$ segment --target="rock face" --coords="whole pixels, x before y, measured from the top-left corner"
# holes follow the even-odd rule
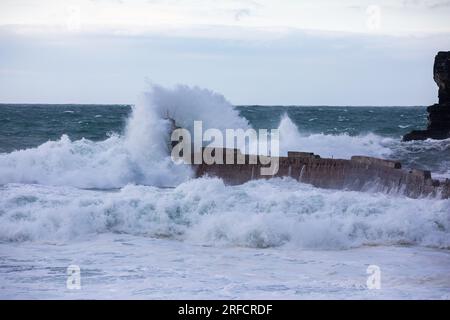
[[[450,52],[438,52],[435,58],[433,73],[434,73],[434,79],[439,88],[438,97],[439,95],[439,103],[431,106],[427,108],[428,114],[428,126],[426,130],[415,130],[407,134],[403,138],[404,141],[417,140],[424,140],[429,138],[434,139],[445,139],[450,138]]]
[[[450,102],[450,52],[439,52],[435,58],[434,69],[434,80],[439,88],[438,97],[439,95],[439,104],[445,104]]]

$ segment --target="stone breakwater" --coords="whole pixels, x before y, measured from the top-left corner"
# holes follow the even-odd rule
[[[400,194],[413,198],[427,197],[450,198],[450,180],[441,181],[433,179],[429,171],[411,169],[403,169],[401,163],[394,161],[362,156],[353,156],[350,160],[323,158],[312,153],[298,152],[289,152],[287,157],[278,157],[279,169],[273,176],[260,175],[260,169],[263,165],[250,155],[241,155],[239,150],[234,150],[234,156],[246,159],[244,164],[205,164],[193,165],[196,177],[208,175],[222,178],[225,183],[233,185],[240,184],[257,179],[266,179],[274,177],[290,177],[304,183],[310,184],[319,188],[344,190],[382,192],[390,194]],[[226,149],[222,153],[226,155]]]

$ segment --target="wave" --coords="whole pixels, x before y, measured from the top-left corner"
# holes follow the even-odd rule
[[[170,116],[178,125],[192,130],[193,120],[202,120],[204,129],[250,128],[249,124],[223,96],[205,89],[177,86],[173,90],[154,85],[133,108],[123,134],[113,134],[104,141],[96,142],[85,139],[73,141],[65,134],[58,141],[49,141],[35,148],[0,154],[0,241],[72,239],[98,233],[113,232],[183,240],[206,245],[230,245],[260,248],[287,245],[303,248],[321,248],[328,249],[358,247],[364,245],[412,244],[450,249],[450,200],[428,199],[413,200],[398,196],[319,189],[290,179],[279,179],[252,181],[240,186],[227,186],[219,179],[211,178],[191,179],[192,171],[185,166],[177,166],[169,157]],[[403,143],[398,139],[384,138],[372,133],[356,136],[346,135],[306,134],[285,114],[279,125],[281,154],[291,150],[313,152],[323,157],[348,158],[354,155],[412,159],[408,164],[426,163],[449,166],[433,155],[437,152],[444,155],[450,150],[448,141]],[[104,190],[85,190],[91,188]]]
[[[169,89],[154,85],[133,108],[123,135],[114,135],[104,141],[96,142],[85,139],[71,141],[67,135],[63,135],[58,141],[50,141],[37,147],[0,155],[0,184],[13,183],[35,183],[48,185],[69,186],[84,188],[119,188],[129,183],[162,186],[174,186],[188,179],[193,174],[187,167],[175,165],[169,156],[168,142],[171,124],[166,117],[171,117],[179,125],[192,130],[193,121],[202,119],[204,128],[247,128],[248,124],[224,97],[211,91],[195,87],[179,86]]]
[[[392,150],[391,157],[400,160],[405,166],[413,168],[418,168],[426,170],[431,170],[434,178],[444,179],[446,178],[450,178],[450,139],[440,140],[435,140],[429,139],[424,141],[394,142],[389,144],[389,148]]]
[[[119,188],[129,184],[138,184],[158,186],[175,186],[193,177],[190,169],[173,163],[170,158],[168,145],[171,122],[166,118],[173,118],[178,125],[192,131],[194,120],[203,120],[203,130],[210,128],[225,129],[250,128],[248,121],[239,115],[238,111],[221,95],[206,89],[179,85],[171,89],[154,85],[133,108],[122,135],[114,134],[104,141],[96,142],[85,139],[73,141],[66,134],[56,141],[49,141],[35,148],[0,154],[0,185],[10,183],[25,183],[86,188]],[[333,135],[320,133],[308,134],[301,131],[287,115],[283,115],[279,125],[281,155],[286,155],[288,151],[300,151],[313,152],[323,157],[343,158],[347,159],[354,155],[362,155],[397,159],[409,165],[425,168],[430,164],[433,172],[437,172],[439,177],[448,177],[448,162],[440,160],[450,158],[450,145],[449,141],[402,143],[399,139],[387,138],[371,133],[355,136],[345,134]],[[433,156],[437,152],[443,156]],[[244,151],[244,146],[238,146]]]
[[[300,151],[313,152],[323,157],[349,159],[355,155],[361,155],[398,160],[406,167],[411,168],[415,168],[432,171],[434,178],[445,179],[450,177],[450,139],[442,140],[432,140],[403,142],[400,138],[383,137],[373,133],[361,134],[356,136],[352,136],[345,133],[334,135],[319,133],[308,134],[304,132],[285,114],[282,118],[279,125],[281,154],[286,155],[288,151]]]
[[[323,157],[330,157],[348,159],[355,155],[362,155],[378,157],[389,157],[393,151],[389,147],[395,140],[391,138],[385,138],[372,133],[356,136],[351,136],[347,134],[329,135],[321,133],[309,134],[302,133],[292,120],[285,114],[282,118],[278,129],[280,130],[280,146],[282,154],[287,154],[288,151],[300,151],[313,152]]]
[[[128,185],[116,191],[103,191],[85,190],[69,187],[57,187],[36,185],[10,184],[0,188],[0,241],[68,240],[82,238],[90,235],[110,232],[187,241],[201,245],[257,247],[261,248],[285,245],[301,248],[342,249],[370,245],[418,245],[450,249],[450,200],[423,199],[417,200],[374,193],[321,190],[288,178],[254,181],[238,186],[226,186],[221,180],[214,178],[202,178],[187,181],[172,189],[165,189],[148,186]]]

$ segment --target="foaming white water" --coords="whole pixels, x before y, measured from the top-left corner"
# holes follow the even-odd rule
[[[365,135],[355,136],[351,136],[347,134],[332,135],[322,134],[303,134],[287,115],[283,115],[279,126],[280,136],[280,142],[281,154],[285,154],[289,151],[298,151],[313,152],[323,157],[329,157],[349,159],[352,155],[364,155],[378,157],[386,157],[390,155],[392,151],[389,146],[394,140],[390,138],[384,138],[371,133]]]
[[[174,89],[155,87],[134,108],[123,135],[114,135],[104,141],[94,142],[84,139],[72,142],[65,134],[59,141],[50,141],[36,148],[0,155],[0,276],[3,285],[0,294],[4,298],[163,298],[266,298],[448,298],[448,279],[449,251],[435,248],[450,249],[450,200],[430,199],[413,200],[400,196],[318,189],[289,179],[260,180],[237,186],[227,186],[219,179],[205,178],[190,180],[191,171],[173,164],[168,155],[167,142],[171,124],[163,118],[168,116],[189,129],[194,120],[204,120],[204,128],[248,128],[247,124],[223,97],[206,90],[181,86]],[[286,116],[280,124],[282,151],[295,150],[312,151],[320,155],[346,158],[355,154],[386,156],[392,149],[397,155],[402,149],[407,153],[421,144],[404,144],[370,134],[356,137],[301,133]],[[73,262],[82,268],[83,290],[67,290],[65,284],[67,266]],[[372,263],[382,267],[383,290],[366,290],[366,269]],[[444,142],[427,142],[423,146],[448,150]],[[107,191],[80,189],[76,187],[111,189]],[[173,188],[160,188],[156,186],[177,186]],[[267,248],[262,251],[251,248]]]
[[[239,117],[237,113],[224,97],[208,90],[180,86],[170,89],[154,86],[133,109],[123,136],[115,135],[101,142],[94,142],[84,139],[72,141],[65,134],[57,141],[50,141],[37,147],[0,155],[0,184],[13,183],[32,183],[71,186],[85,188],[114,188],[121,187],[129,183],[163,186],[174,186],[192,176],[189,168],[175,165],[169,157],[168,143],[171,123],[165,117],[170,116],[179,125],[191,128],[194,120],[203,120],[204,127],[231,128],[248,127],[247,121]]]
[[[448,273],[450,262],[450,253],[446,250],[404,246],[374,246],[335,251],[327,250],[300,250],[288,247],[257,250],[252,248],[216,247],[197,245],[190,243],[121,234],[101,234],[77,241],[57,242],[51,241],[27,243],[0,243],[0,276],[1,281],[0,298],[9,299],[270,299],[449,299],[450,283]],[[66,290],[67,264],[77,264],[81,269],[81,290]],[[382,273],[382,290],[367,290],[367,266],[374,264],[380,266]]]
[[[46,184],[47,185],[65,185],[86,188],[116,188],[130,183],[149,184],[164,186],[176,184],[186,179],[190,173],[186,167],[175,166],[167,156],[159,152],[158,145],[142,145],[139,140],[130,142],[127,138],[115,136],[101,142],[94,142],[84,139],[72,141],[64,134],[60,140],[47,142],[36,148],[18,151],[0,156],[0,184],[13,182]],[[139,147],[143,150],[136,152]]]
[[[203,129],[214,128],[224,131],[226,129],[245,129],[249,128],[248,121],[238,115],[239,114],[224,96],[209,90],[196,87],[192,87],[180,85],[173,89],[169,89],[156,85],[154,85],[149,92],[145,94],[145,98],[148,104],[153,106],[157,113],[159,118],[164,118],[169,117],[175,120],[178,126],[189,130],[192,132],[194,121],[202,120],[203,124]]]
[[[125,136],[114,135],[104,141],[96,142],[85,139],[71,141],[68,136],[64,135],[57,141],[50,141],[35,148],[28,149],[0,155],[0,184],[15,182],[26,183],[35,183],[51,185],[65,185],[86,188],[109,188],[120,187],[129,183],[149,184],[162,186],[173,185],[185,180],[189,177],[190,173],[187,168],[174,165],[168,156],[168,150],[164,138],[168,131],[169,125],[168,121],[156,118],[149,114],[145,114],[145,106],[136,106],[133,110],[134,115],[129,119]]]
[[[254,247],[262,248],[286,245],[301,248],[337,249],[373,245],[407,244],[446,248],[450,248],[450,200],[423,199],[417,200],[381,194],[323,190],[288,179],[253,181],[240,186],[226,186],[220,179],[202,178],[188,181],[173,189],[163,189],[154,187],[129,185],[115,192],[84,190],[68,187],[57,187],[33,185],[10,184],[0,188],[0,241],[47,240],[68,240],[95,234],[113,232],[176,239],[198,244]]]
[[[35,148],[0,155],[0,184],[13,183],[35,183],[49,185],[61,185],[88,188],[118,188],[130,183],[163,186],[174,186],[188,179],[192,174],[188,168],[175,165],[169,157],[168,143],[171,123],[166,118],[171,117],[178,125],[191,131],[195,120],[203,120],[203,130],[214,128],[224,131],[226,129],[248,129],[249,125],[223,96],[208,90],[195,87],[180,86],[170,89],[155,85],[144,95],[139,103],[134,106],[123,135],[115,135],[101,142],[94,142],[84,139],[72,142],[65,134],[57,141],[50,141]],[[289,151],[304,151],[313,152],[323,157],[349,158],[353,155],[364,155],[380,157],[390,157],[392,150],[398,143],[392,139],[370,134],[360,136],[315,134],[302,134],[286,114],[279,124],[281,156]],[[237,146],[244,151],[246,146]]]
[[[414,141],[393,143],[389,145],[392,150],[392,153],[396,159],[401,159],[404,165],[411,167],[427,169],[432,171],[434,178],[445,179],[450,177],[450,139],[442,140],[437,140],[430,139],[423,141]]]

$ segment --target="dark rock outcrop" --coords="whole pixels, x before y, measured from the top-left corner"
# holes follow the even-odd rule
[[[434,68],[433,73],[434,71],[434,80],[439,88],[438,97],[439,95],[439,104],[445,104],[450,102],[450,51],[448,52],[438,52],[438,53],[435,59]]]
[[[435,58],[433,73],[434,73],[434,79],[439,88],[438,97],[439,95],[439,103],[431,106],[427,108],[428,114],[428,126],[426,130],[415,130],[407,134],[403,138],[404,141],[417,140],[425,140],[429,138],[434,139],[445,139],[450,138],[450,52],[439,52]]]

